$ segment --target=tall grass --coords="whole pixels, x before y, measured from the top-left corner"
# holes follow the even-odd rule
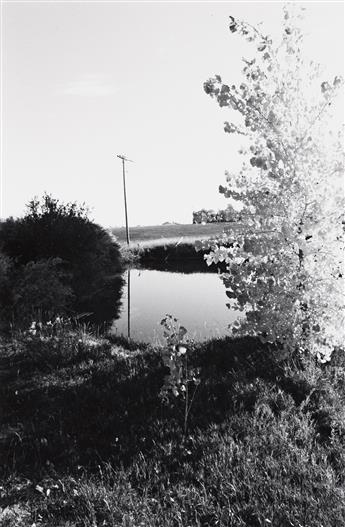
[[[163,349],[155,349],[116,339],[100,339],[85,333],[65,333],[48,339],[31,338],[27,335],[2,345],[0,367],[3,416],[1,434],[1,464],[2,468],[0,526],[133,526],[267,526],[337,527],[345,524],[344,488],[345,480],[345,364],[340,354],[331,364],[322,367],[299,356],[287,359],[276,350],[261,346],[255,339],[216,340],[196,346],[190,350],[190,366],[200,379],[200,386],[191,410],[187,436],[183,428],[183,399],[172,394],[163,399],[160,395],[167,371],[162,360]]]
[[[208,238],[219,235],[224,231],[229,232],[236,232],[240,227],[240,223],[232,223],[197,224],[175,224],[151,226],[144,226],[130,227],[130,237],[132,245],[158,244],[184,242],[193,243],[196,239]],[[123,226],[122,228],[115,228],[111,229],[112,234],[116,237],[119,243],[125,243],[126,239],[126,230]]]

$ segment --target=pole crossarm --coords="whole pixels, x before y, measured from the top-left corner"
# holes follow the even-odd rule
[[[134,162],[134,161],[127,158],[123,155],[118,155],[116,156],[124,161]]]

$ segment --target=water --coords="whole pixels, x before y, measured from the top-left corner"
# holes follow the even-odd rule
[[[130,269],[125,274],[126,283],[122,299],[122,306],[119,313],[119,318],[113,322],[111,332],[119,335],[123,335],[137,341],[156,343],[163,343],[162,330],[160,322],[166,314],[172,314],[188,331],[189,336],[199,341],[206,340],[212,337],[220,337],[229,334],[228,325],[237,318],[238,312],[229,310],[225,305],[229,300],[225,294],[225,288],[217,273],[202,273],[186,274],[163,271],[139,269]]]

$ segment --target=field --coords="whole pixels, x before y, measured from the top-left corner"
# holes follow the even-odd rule
[[[130,227],[130,239],[131,245],[138,245],[142,246],[153,245],[158,245],[177,242],[191,243],[198,239],[209,238],[220,234],[224,231],[229,232],[238,230],[240,224],[236,223],[211,223],[209,224],[174,224],[151,226],[144,226]],[[126,242],[126,230],[124,226],[121,228],[113,228],[111,230],[121,244]]]

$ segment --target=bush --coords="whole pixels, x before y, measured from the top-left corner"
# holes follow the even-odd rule
[[[13,301],[14,309],[21,322],[26,325],[35,320],[48,320],[56,316],[60,313],[64,313],[73,300],[72,288],[67,285],[69,275],[61,269],[61,259],[57,258],[51,258],[46,260],[40,260],[36,262],[30,262],[20,268],[19,278],[14,285],[13,292]]]
[[[162,269],[173,272],[193,273],[198,272],[218,272],[218,270],[225,271],[225,267],[221,265],[208,267],[204,257],[204,251],[197,252],[193,244],[187,243],[168,243],[170,244],[142,247],[138,254],[139,263],[149,269]]]
[[[122,280],[119,274],[122,270],[119,246],[103,228],[89,220],[84,206],[79,206],[75,203],[62,204],[47,194],[40,200],[34,199],[28,205],[28,211],[23,218],[16,219],[10,218],[1,224],[0,233],[0,247],[6,256],[12,259],[17,274],[15,280],[19,277],[20,285],[17,297],[24,296],[28,311],[35,309],[38,297],[40,306],[45,293],[55,284],[58,292],[55,306],[49,303],[53,298],[48,299],[49,307],[77,312],[92,312],[96,321],[115,318],[119,304],[119,298],[122,285]],[[42,280],[38,278],[40,266],[43,270],[51,286],[44,285]],[[32,287],[28,286],[29,276],[33,280]],[[15,313],[18,322],[19,312],[15,308]],[[19,306],[14,302],[14,308]],[[48,279],[49,269],[51,273]]]
[[[11,287],[11,283],[12,263],[9,257],[4,254],[0,251],[0,322],[0,328],[3,329],[3,321],[6,317],[6,308],[11,304],[12,296]]]

